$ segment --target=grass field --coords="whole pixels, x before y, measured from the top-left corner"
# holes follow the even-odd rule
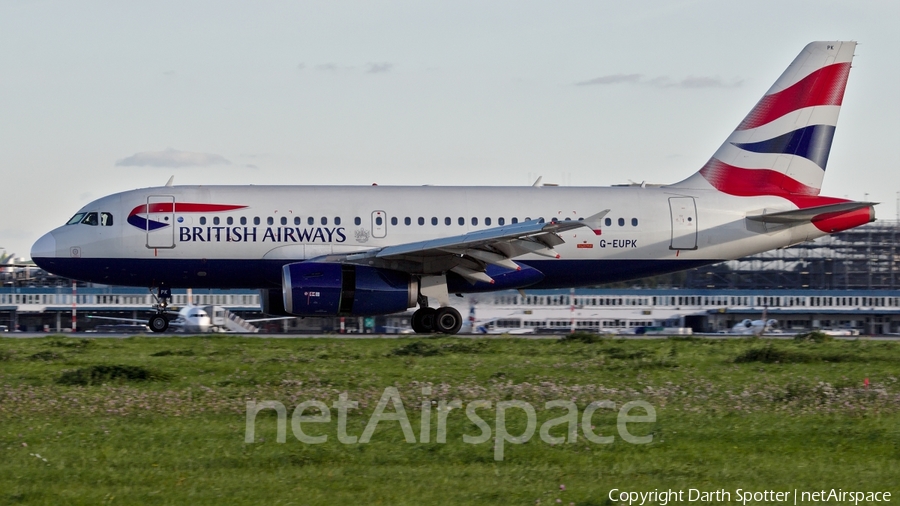
[[[735,490],[886,490],[900,498],[900,343],[867,341],[794,342],[751,339],[585,340],[468,339],[460,338],[347,340],[343,339],[268,339],[229,337],[137,337],[126,339],[82,339],[60,336],[37,339],[1,339],[0,348],[0,504],[537,504],[611,504],[609,490],[726,489],[736,503]],[[407,443],[398,421],[381,421],[368,444],[338,442],[337,410],[332,408],[330,423],[303,424],[305,434],[329,436],[324,444],[301,443],[291,431],[291,412],[301,402],[318,399],[330,406],[344,393],[360,407],[349,410],[346,433],[360,437],[387,386],[398,390],[416,438],[420,438],[422,403],[431,404],[429,443]],[[539,428],[526,444],[505,444],[504,460],[496,461],[493,441],[469,445],[462,440],[481,431],[460,408],[446,413],[447,443],[435,443],[440,403],[458,399],[464,407],[476,400],[529,402],[535,409]],[[617,410],[598,409],[589,423],[597,434],[614,437],[612,444],[597,444],[583,437],[580,415],[592,401],[612,400],[618,408],[629,401],[644,400],[656,410],[656,422],[627,424],[633,435],[653,437],[649,444],[628,444],[617,431]],[[573,401],[578,409],[577,441],[551,444],[539,438],[540,425],[567,412],[561,408],[544,409],[546,401]],[[286,443],[278,443],[275,410],[262,410],[256,418],[255,443],[245,443],[247,401],[280,401],[287,409]],[[508,409],[505,424],[511,435],[520,435],[528,425],[522,409]],[[495,435],[495,409],[477,410]],[[549,430],[553,437],[565,436],[566,424]]]

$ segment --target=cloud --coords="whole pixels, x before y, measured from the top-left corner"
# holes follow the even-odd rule
[[[624,84],[637,85],[644,85],[662,88],[698,89],[705,88],[737,88],[743,84],[744,79],[737,79],[727,82],[718,77],[690,76],[680,80],[675,80],[668,76],[661,76],[646,78],[641,74],[611,74],[575,83],[576,86]]]
[[[577,86],[600,85],[610,84],[627,83],[631,84],[640,82],[642,75],[640,74],[612,74],[576,83]]]
[[[127,166],[142,167],[146,166],[155,167],[166,167],[171,168],[197,166],[220,165],[229,165],[232,163],[220,155],[207,153],[201,153],[181,151],[170,148],[162,151],[148,152],[141,152],[120,160],[115,163],[116,166]]]
[[[297,69],[300,70],[301,70],[305,69],[306,65],[304,63],[300,63],[297,65]]]
[[[367,67],[366,73],[372,74],[389,72],[392,68],[393,64],[386,62],[381,63],[369,63]]]
[[[691,89],[698,88],[734,88],[739,87],[743,84],[743,80],[735,80],[730,83],[726,83],[721,79],[717,77],[698,77],[690,76],[670,86]]]
[[[337,66],[333,63],[325,63],[323,64],[319,64],[315,65],[315,69],[321,71],[333,71],[337,70]]]

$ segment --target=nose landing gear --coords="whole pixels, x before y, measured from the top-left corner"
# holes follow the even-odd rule
[[[151,289],[151,293],[156,301],[154,308],[157,313],[149,319],[148,324],[151,330],[155,333],[160,333],[166,331],[169,326],[169,321],[166,313],[169,301],[171,300],[171,289],[164,287],[157,287],[157,294],[153,294]]]
[[[150,328],[154,332],[159,333],[163,332],[168,329],[169,323],[168,318],[163,314],[156,314],[150,318],[148,323]]]

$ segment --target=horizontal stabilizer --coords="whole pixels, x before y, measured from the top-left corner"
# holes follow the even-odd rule
[[[790,224],[807,223],[812,221],[817,217],[829,213],[843,213],[871,207],[878,204],[871,202],[842,202],[839,203],[794,210],[771,213],[746,217],[748,220],[770,224]]]

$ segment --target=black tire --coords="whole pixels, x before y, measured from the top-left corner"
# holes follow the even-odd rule
[[[456,334],[460,329],[462,325],[462,318],[460,314],[455,308],[449,307],[442,307],[436,311],[434,318],[434,327],[435,331],[446,334]]]
[[[158,314],[151,317],[148,323],[151,330],[156,333],[160,333],[165,331],[168,329],[169,323],[168,318],[164,315]]]
[[[425,308],[421,308],[414,312],[412,319],[412,327],[415,332],[421,334],[434,332],[435,315],[436,311],[434,308],[427,307]]]

